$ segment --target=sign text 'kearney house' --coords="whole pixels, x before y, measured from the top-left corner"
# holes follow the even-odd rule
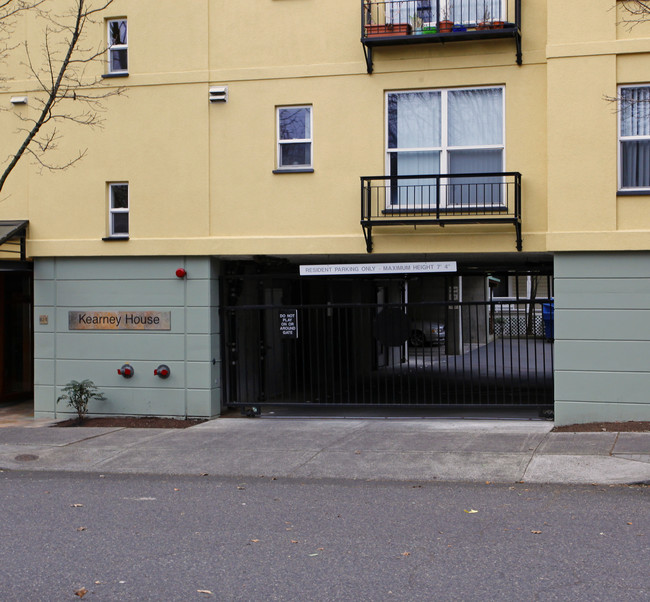
[[[167,311],[68,311],[69,321],[69,330],[171,330],[171,312]]]

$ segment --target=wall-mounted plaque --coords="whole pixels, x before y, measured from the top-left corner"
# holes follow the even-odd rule
[[[171,312],[167,311],[69,311],[69,330],[171,330]]]

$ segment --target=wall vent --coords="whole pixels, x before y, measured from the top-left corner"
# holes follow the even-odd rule
[[[210,102],[228,102],[228,86],[212,86],[209,90],[209,98]]]

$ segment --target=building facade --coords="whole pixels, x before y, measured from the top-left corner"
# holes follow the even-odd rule
[[[66,127],[57,152],[62,158],[87,148],[83,161],[66,170],[45,173],[25,158],[7,181],[0,204],[3,317],[2,351],[4,397],[33,392],[36,417],[61,416],[70,410],[56,401],[67,381],[91,378],[108,397],[92,406],[90,413],[214,417],[229,405],[256,410],[269,404],[518,408],[554,411],[556,423],[650,418],[650,329],[650,152],[650,78],[650,24],[627,27],[609,0],[449,0],[443,3],[427,0],[263,0],[253,10],[245,3],[177,2],[117,0],[89,31],[94,42],[110,46],[104,63],[95,67],[105,89],[124,87],[126,95],[108,98],[103,129]],[[17,63],[9,62],[16,75],[0,93],[2,132],[16,132],[16,118],[28,117],[39,89]],[[14,32],[38,45],[39,23],[28,20]],[[7,135],[7,155],[21,135]],[[8,254],[12,242],[23,252],[18,259]]]

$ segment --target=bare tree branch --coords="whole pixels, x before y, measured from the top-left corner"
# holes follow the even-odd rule
[[[630,29],[639,24],[646,21],[650,18],[650,0],[624,0],[623,2],[617,3],[625,13],[620,23],[626,24]]]
[[[29,155],[41,169],[62,170],[72,166],[86,155],[86,150],[80,151],[76,157],[58,164],[42,158],[45,154],[57,149],[60,134],[56,127],[57,123],[67,122],[88,127],[101,127],[103,120],[100,115],[105,109],[104,100],[123,94],[123,89],[102,87],[103,81],[101,77],[87,75],[88,68],[104,58],[108,49],[101,44],[94,49],[83,44],[84,36],[88,27],[98,24],[94,18],[111,5],[114,0],[66,0],[69,11],[60,14],[41,6],[46,0],[0,0],[0,39],[10,40],[15,28],[15,20],[22,13],[32,10],[39,21],[44,23],[40,54],[38,61],[27,42],[23,43],[25,58],[24,65],[39,91],[30,95],[30,105],[36,107],[35,116],[29,117],[16,113],[16,118],[23,124],[18,131],[25,135],[16,152],[9,155],[6,166],[0,176],[0,191],[13,170],[25,154]],[[5,42],[4,46],[0,45],[0,60],[19,47]]]

